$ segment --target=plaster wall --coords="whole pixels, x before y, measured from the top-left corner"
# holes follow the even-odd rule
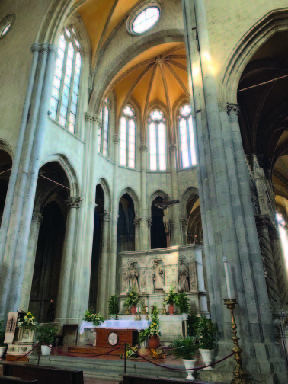
[[[1,89],[0,96],[0,112],[1,118],[0,133],[0,137],[8,141],[14,149],[16,144],[27,87],[32,59],[32,54],[30,50],[31,45],[35,42],[44,16],[50,4],[49,0],[34,0],[24,1],[17,0],[13,1],[9,0],[2,0],[0,7],[0,20],[8,14],[16,14],[15,22],[5,38],[0,40],[0,85]]]

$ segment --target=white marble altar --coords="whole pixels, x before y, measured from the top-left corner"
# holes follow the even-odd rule
[[[93,322],[82,321],[81,326],[80,324],[79,330],[80,334],[83,334],[85,329],[105,328],[118,329],[131,329],[142,330],[148,328],[152,321],[144,319],[139,321],[135,320],[134,321],[134,316],[130,316],[130,318],[115,320],[107,320],[102,323],[98,326],[94,326]]]

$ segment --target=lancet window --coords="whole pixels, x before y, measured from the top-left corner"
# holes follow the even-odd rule
[[[180,110],[178,118],[179,120],[180,147],[181,159],[181,164],[182,168],[186,168],[197,164],[195,146],[194,131],[193,127],[191,111],[191,107],[189,104],[185,104]]]
[[[106,157],[108,153],[108,140],[109,120],[109,101],[107,97],[104,101],[100,114],[100,126],[98,132],[98,151],[102,153]]]
[[[53,83],[49,111],[50,117],[59,123],[63,127],[75,134],[77,109],[78,103],[79,88],[82,60],[80,50],[80,44],[77,38],[75,29],[72,27],[65,27],[63,32],[59,39],[58,52],[58,56],[56,62],[56,68]]]
[[[120,119],[120,166],[126,166],[130,168],[135,168],[135,154],[136,132],[136,118],[135,113],[131,106],[127,105],[123,110],[122,115]]]
[[[288,227],[286,222],[282,214],[278,213],[276,215],[276,219],[278,224],[280,235],[280,239],[283,251],[284,257],[286,261],[286,266],[288,271]]]
[[[166,126],[164,114],[161,110],[156,109],[150,113],[148,122],[149,128],[149,142],[150,164],[150,170],[156,171],[158,170],[162,171],[166,170]]]

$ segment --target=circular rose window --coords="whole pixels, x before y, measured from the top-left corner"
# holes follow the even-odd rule
[[[160,9],[156,6],[151,6],[144,9],[139,13],[136,16],[132,22],[131,28],[133,33],[137,34],[141,34],[145,32],[151,28],[156,24],[159,19],[160,15]]]

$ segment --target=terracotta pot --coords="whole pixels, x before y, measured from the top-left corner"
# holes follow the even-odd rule
[[[174,313],[174,304],[169,304],[168,311],[170,315],[173,315]]]
[[[132,306],[131,309],[131,314],[134,315],[136,314],[136,306]]]
[[[149,351],[145,348],[140,348],[138,352],[139,356],[144,357],[148,357],[149,355]]]
[[[154,349],[154,350],[158,348],[160,345],[160,341],[159,336],[155,335],[151,335],[148,339],[148,343],[149,349]]]
[[[193,375],[194,371],[190,370],[191,369],[195,367],[195,364],[196,360],[184,360],[183,358],[183,362],[187,373],[187,376],[186,380],[193,380],[195,379]]]

